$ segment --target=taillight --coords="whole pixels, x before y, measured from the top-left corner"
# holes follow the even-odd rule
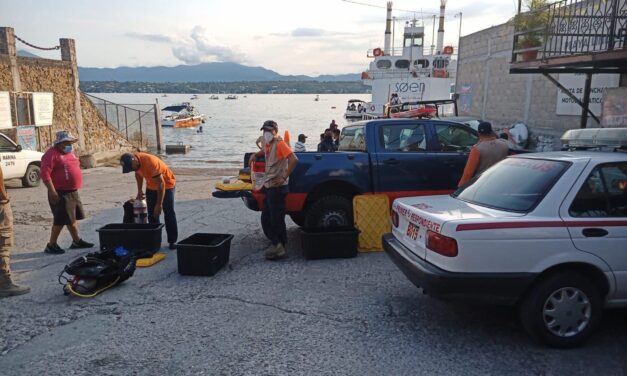
[[[441,255],[448,257],[456,257],[458,254],[458,249],[456,240],[438,233],[428,230],[426,244],[427,248]]]
[[[399,216],[397,212],[393,211],[391,215],[392,223],[394,226],[394,227],[398,227],[399,225]]]

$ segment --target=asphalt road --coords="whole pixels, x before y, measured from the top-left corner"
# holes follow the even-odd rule
[[[93,299],[81,299],[64,296],[56,279],[65,264],[83,252],[72,251],[60,256],[44,255],[39,248],[21,249],[13,259],[18,280],[33,286],[32,294],[0,301],[0,375],[160,375],[164,374],[217,375],[514,375],[619,375],[627,373],[627,316],[625,311],[606,311],[599,331],[584,347],[570,350],[548,349],[531,341],[520,327],[514,310],[440,301],[424,295],[410,283],[383,253],[362,254],[352,259],[307,261],[302,256],[299,231],[292,223],[290,229],[289,258],[278,263],[263,260],[263,251],[268,244],[260,231],[259,214],[246,210],[240,200],[179,200],[177,210],[182,238],[197,232],[234,233],[230,265],[213,277],[184,277],[177,274],[176,253],[169,251],[166,260],[150,268],[138,270],[131,279]],[[95,211],[81,226],[86,239],[97,241],[96,227],[120,221],[121,208]],[[16,190],[10,193],[17,198],[21,193]]]

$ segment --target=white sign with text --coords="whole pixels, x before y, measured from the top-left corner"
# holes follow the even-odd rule
[[[594,74],[592,77],[589,109],[597,116],[601,116],[604,90],[607,88],[614,88],[619,86],[620,74]],[[586,77],[585,74],[559,74],[559,80],[560,84],[570,91],[573,95],[583,102],[583,95]],[[571,98],[561,90],[558,89],[556,111],[556,115],[580,115],[582,110],[580,106]]]
[[[34,117],[34,124],[37,126],[47,126],[52,125],[54,104],[53,99],[53,93],[43,92],[38,93],[33,93],[32,96],[33,107]]]
[[[0,92],[0,129],[6,129],[12,127],[12,120],[11,107],[10,96],[9,92]]]

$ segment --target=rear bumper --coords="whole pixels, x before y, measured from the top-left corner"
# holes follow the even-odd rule
[[[532,273],[459,273],[446,271],[418,257],[414,254],[391,234],[384,234],[383,243],[386,253],[413,284],[423,289],[425,293],[435,296],[475,300],[492,303],[509,305],[514,304],[533,282],[537,274]]]

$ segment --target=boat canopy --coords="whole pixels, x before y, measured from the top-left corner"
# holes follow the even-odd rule
[[[366,103],[365,101],[358,99],[351,99],[347,101],[349,102],[347,103]]]
[[[184,105],[174,105],[163,108],[162,111],[180,112],[181,111],[188,108],[190,106],[188,105],[182,104]]]

